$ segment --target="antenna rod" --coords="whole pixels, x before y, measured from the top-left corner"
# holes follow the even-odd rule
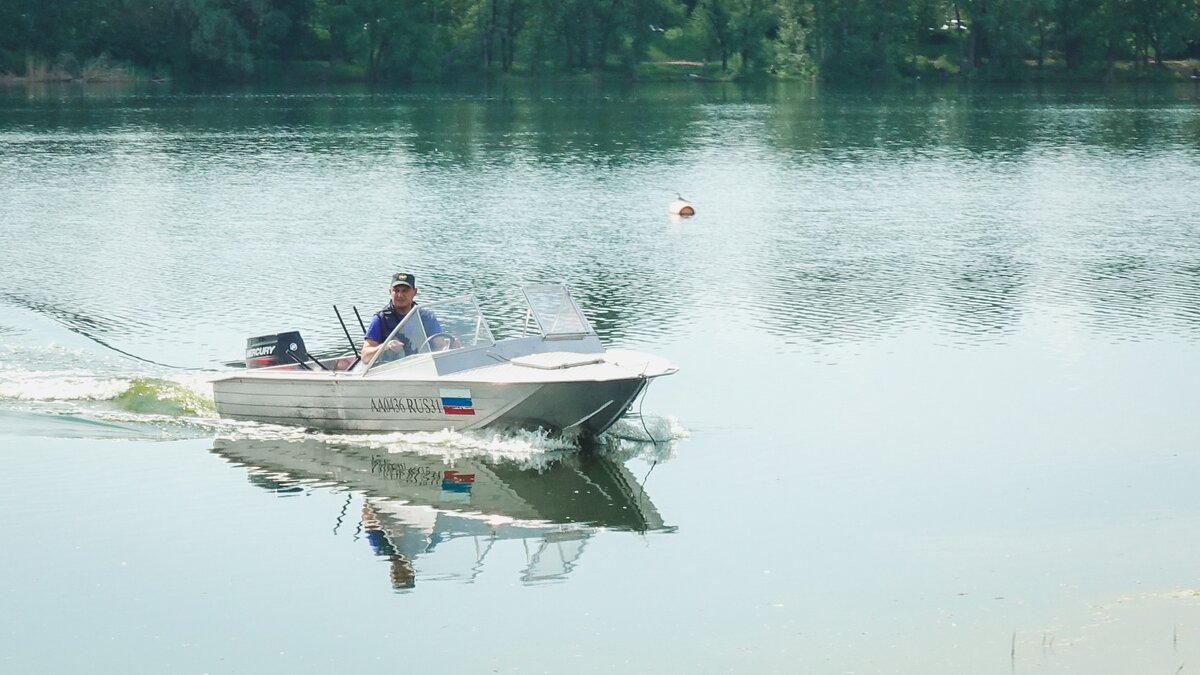
[[[345,323],[342,318],[340,312],[335,304],[333,306],[336,315],[355,355],[357,360],[361,360],[361,356],[357,348],[353,339],[349,333]],[[357,310],[355,310],[355,311],[357,315]]]
[[[356,305],[352,305],[352,308],[363,332],[366,333],[366,328],[360,315]]]

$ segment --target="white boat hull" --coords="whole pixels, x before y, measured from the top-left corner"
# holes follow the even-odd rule
[[[487,427],[542,428],[558,431],[575,428],[595,435],[613,424],[645,386],[646,380],[638,378],[605,382],[490,383],[463,381],[437,382],[404,382],[337,378],[264,381],[260,376],[233,377],[214,382],[214,395],[220,415],[225,418],[302,426],[319,430],[363,432],[469,430]],[[447,390],[469,391],[472,405],[465,409],[448,408],[443,402]]]

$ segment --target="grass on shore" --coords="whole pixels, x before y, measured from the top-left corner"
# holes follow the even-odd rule
[[[1002,72],[985,68],[972,71],[947,54],[916,55],[894,79],[916,78],[949,81],[961,79],[1044,82],[1103,82],[1146,82],[1200,81],[1200,59],[1164,61],[1162,65],[1122,61],[1109,67],[1097,66],[1077,71],[1070,71],[1061,59],[1047,58],[1040,65],[1029,59]],[[704,81],[725,82],[746,79],[736,55],[724,71],[719,63],[670,59],[656,53],[657,59],[643,62],[632,68],[612,62],[602,69],[575,72],[534,74],[518,69],[510,73],[473,76],[483,80],[534,80],[623,79],[636,82]],[[32,57],[26,58],[23,75],[0,71],[0,84],[43,83],[126,83],[164,80],[157,73],[116,61],[104,55],[81,62],[68,53],[52,61]],[[344,83],[367,82],[365,67],[352,64],[330,64],[324,61],[260,62],[253,73],[246,78],[249,82],[294,84],[303,83]],[[775,74],[759,74],[753,77],[776,79],[807,79]]]
[[[44,59],[30,56],[25,59],[24,74],[0,71],[0,83],[14,84],[21,83],[123,83],[151,79],[150,75],[142,72],[132,65],[115,61],[105,54],[81,62],[70,54],[62,54],[52,62]]]

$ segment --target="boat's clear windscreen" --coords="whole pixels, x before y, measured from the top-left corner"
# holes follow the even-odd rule
[[[495,340],[472,296],[462,296],[456,298],[420,305],[406,316],[383,343],[392,347],[379,350],[368,368],[418,354],[494,345]]]
[[[585,316],[575,303],[566,287],[560,284],[543,284],[541,285],[527,285],[522,288],[531,314],[543,336],[550,338],[580,337],[594,333],[593,329]]]

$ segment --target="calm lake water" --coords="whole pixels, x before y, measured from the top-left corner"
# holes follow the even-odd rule
[[[185,92],[154,89],[46,88],[0,90],[0,672],[247,672],[412,671],[464,673],[1171,673],[1200,662],[1200,414],[1200,91],[1195,87],[1065,89],[933,87],[854,91],[798,86],[675,85],[624,87]],[[624,421],[594,455],[534,434],[334,436],[215,419],[206,380],[240,359],[246,337],[299,328],[312,349],[339,350],[345,342],[332,305],[371,313],[385,302],[388,276],[413,271],[425,301],[474,292],[500,337],[520,330],[520,282],[567,282],[607,344],[661,353],[682,369],[648,389],[639,420]],[[665,209],[678,193],[696,203],[697,217],[673,220]]]

